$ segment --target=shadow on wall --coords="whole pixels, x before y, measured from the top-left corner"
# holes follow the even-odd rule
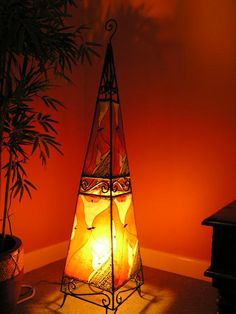
[[[171,36],[166,29],[168,26],[169,17],[160,19],[148,15],[149,9],[144,3],[135,6],[134,7],[130,1],[105,1],[96,0],[92,1],[82,1],[79,5],[80,18],[86,23],[92,26],[94,31],[90,35],[97,40],[101,42],[106,42],[108,35],[104,30],[104,23],[110,18],[115,18],[118,22],[118,30],[114,39],[113,42],[114,47],[120,47],[117,51],[117,64],[122,57],[122,66],[127,65],[129,73],[130,71],[138,70],[137,65],[143,69],[142,65],[147,65],[153,62],[156,70],[155,73],[158,76],[160,72],[167,64],[164,59],[165,55],[161,53],[161,40],[167,47],[178,46],[180,43],[175,42],[174,38],[167,38]],[[134,64],[136,68],[131,68]],[[152,70],[149,74],[152,74]]]
[[[136,0],[101,1],[97,0],[92,1],[86,0],[79,3],[80,19],[94,27],[95,31],[90,35],[104,43],[106,34],[103,27],[106,20],[110,18],[116,18],[119,24],[119,29],[114,40],[114,47],[122,46],[122,52],[116,58],[123,57],[129,69],[134,65],[141,75],[146,67],[146,73],[155,79],[161,76],[161,82],[166,80],[167,85],[171,83],[177,88],[190,88],[194,92],[203,92],[205,96],[211,92],[218,97],[221,91],[224,96],[224,91],[232,92],[232,84],[235,80],[236,60],[236,45],[234,39],[234,31],[236,15],[236,4],[229,0],[221,4],[212,0],[195,0],[191,1],[185,0],[150,0],[146,1]],[[221,90],[213,90],[217,85]]]

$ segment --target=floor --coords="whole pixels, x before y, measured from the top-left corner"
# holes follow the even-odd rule
[[[216,294],[216,290],[212,288],[210,283],[181,276],[166,272],[144,267],[144,271],[145,283],[142,287],[143,298],[141,298],[137,292],[130,297],[126,302],[122,304],[116,314],[216,314],[216,308],[215,304]],[[104,309],[84,301],[68,296],[64,305],[61,309],[59,308],[63,299],[63,295],[60,291],[60,282],[64,265],[64,261],[62,260],[28,273],[24,275],[24,284],[29,284],[33,286],[36,291],[35,295],[32,299],[18,305],[16,314],[33,314],[52,313],[75,314],[79,313],[84,314],[106,314]]]

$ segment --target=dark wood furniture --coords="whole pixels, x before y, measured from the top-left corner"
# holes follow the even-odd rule
[[[205,271],[204,275],[212,278],[212,283],[213,287],[217,288],[219,293],[217,299],[218,313],[227,314],[236,314],[236,201],[233,202],[221,209],[211,216],[203,220],[202,224],[204,225],[213,227],[212,247],[211,264],[209,268]]]

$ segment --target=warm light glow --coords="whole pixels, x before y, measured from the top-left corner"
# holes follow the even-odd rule
[[[133,211],[132,195],[128,194],[121,196],[116,196],[112,202],[113,215],[112,232],[111,236],[110,221],[110,204],[109,199],[96,196],[89,196],[79,195],[77,208],[68,256],[65,270],[67,275],[73,276],[80,280],[95,283],[104,273],[108,274],[110,284],[111,282],[111,266],[112,252],[111,248],[113,248],[114,276],[115,287],[118,287],[128,280],[137,269],[140,264],[139,258],[138,243],[134,218]]]
[[[96,270],[103,264],[108,260],[111,254],[111,249],[109,241],[109,239],[104,237],[102,237],[98,239],[92,244],[92,257],[93,255],[92,266],[94,270]]]

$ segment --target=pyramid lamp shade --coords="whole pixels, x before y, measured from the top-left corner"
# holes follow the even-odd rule
[[[119,96],[111,40],[117,29],[117,22],[111,18],[105,23],[105,28],[111,35],[107,47],[96,104],[95,112],[81,178],[72,232],[60,290],[64,293],[63,305],[68,295],[81,299],[105,308],[107,314],[109,310],[116,313],[119,306],[137,290],[141,295],[140,287],[143,283],[143,273],[135,222],[130,175],[125,143]]]

